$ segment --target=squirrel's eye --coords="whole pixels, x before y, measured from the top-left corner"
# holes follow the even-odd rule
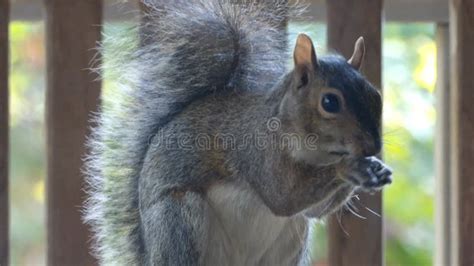
[[[336,113],[340,112],[341,108],[341,104],[340,103],[339,98],[336,94],[330,93],[326,93],[328,94],[323,95],[321,104],[324,110],[329,113]]]

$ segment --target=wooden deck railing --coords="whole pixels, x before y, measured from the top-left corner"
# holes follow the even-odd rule
[[[7,265],[9,260],[9,233],[9,204],[8,167],[9,145],[8,141],[9,137],[9,122],[8,115],[9,105],[8,82],[8,64],[9,66],[8,51],[9,47],[8,42],[9,8],[9,0],[0,0],[0,265]]]
[[[327,0],[328,47],[349,58],[354,48],[354,41],[360,36],[364,36],[367,45],[366,54],[362,65],[364,74],[376,87],[381,88],[382,84],[382,49],[381,41],[382,37],[382,15],[383,9],[382,0]],[[361,219],[347,211],[343,212],[341,217],[331,217],[328,228],[329,238],[329,265],[383,265],[383,217],[375,215],[367,209],[359,209],[360,214],[367,219]],[[361,202],[357,205],[365,206],[373,212],[382,215],[382,194],[369,195],[362,192],[359,196]]]
[[[80,172],[90,112],[97,109],[101,84],[96,75],[86,71],[95,55],[93,49],[100,38],[103,6],[101,0],[68,1],[64,0],[45,0],[47,40],[47,136],[48,166],[47,197],[48,221],[47,225],[48,251],[48,265],[92,265],[96,263],[88,251],[90,233],[80,220],[80,207],[84,198],[83,188],[83,178]],[[427,7],[426,2],[440,3],[447,0],[385,0],[389,18],[414,21],[419,20],[437,22],[438,64],[439,81],[438,86],[439,120],[437,144],[438,183],[437,196],[437,232],[436,259],[437,265],[474,265],[474,210],[471,205],[474,200],[474,113],[474,69],[471,65],[474,59],[474,0],[450,0],[451,20],[444,19],[445,9]],[[383,0],[328,0],[325,6],[323,0],[313,0],[313,10],[325,10],[328,24],[328,46],[347,56],[353,49],[352,45],[358,36],[365,36],[368,47],[363,71],[373,84],[381,87],[382,26],[384,15]],[[384,265],[384,255],[382,198],[379,193],[373,196],[361,195],[362,203],[382,217],[367,213],[365,220],[355,219],[349,215],[343,215],[341,222],[349,235],[342,231],[338,221],[331,219],[329,226],[329,261],[332,266],[355,265]],[[0,0],[0,265],[8,265],[9,254],[8,147],[8,34],[9,0]],[[15,4],[20,6],[29,4],[28,0],[17,0]],[[451,61],[451,72],[448,66],[447,61]],[[427,12],[434,13],[430,18]],[[39,3],[32,1],[31,6]]]
[[[85,143],[92,111],[97,111],[101,87],[101,83],[96,75],[87,70],[92,62],[99,62],[94,49],[101,37],[102,11],[102,1],[92,0],[69,1],[61,0],[46,0],[46,34],[47,68],[46,122],[47,134],[47,219],[47,257],[48,265],[92,265],[94,260],[88,247],[90,243],[90,233],[82,222],[80,208],[85,197],[84,192],[84,180],[81,171],[85,149]]]
[[[450,107],[451,149],[451,175],[452,181],[451,185],[452,191],[451,210],[451,225],[453,230],[451,250],[451,265],[474,265],[474,144],[474,70],[473,66],[474,58],[474,0],[451,0],[451,7],[451,43],[450,47],[451,73],[451,86],[452,94]]]

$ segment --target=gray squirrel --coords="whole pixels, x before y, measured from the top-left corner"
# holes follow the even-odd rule
[[[304,265],[309,263],[308,252],[309,218],[323,218],[343,206],[356,190],[374,191],[391,182],[391,169],[375,157],[381,150],[380,124],[382,108],[381,94],[358,72],[365,52],[363,39],[357,40],[353,56],[348,60],[336,55],[317,57],[311,38],[303,34],[298,36],[293,53],[294,68],[287,70],[288,50],[285,22],[298,14],[299,7],[283,0],[247,1],[220,0],[158,1],[145,1],[149,11],[140,30],[142,41],[132,44],[125,42],[120,44],[133,46],[132,51],[113,67],[121,73],[120,89],[108,96],[95,120],[96,125],[89,142],[91,152],[86,159],[89,199],[85,208],[85,219],[92,227],[96,240],[96,255],[103,265]]]

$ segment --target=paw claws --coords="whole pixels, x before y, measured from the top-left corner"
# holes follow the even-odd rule
[[[379,190],[384,186],[392,182],[392,170],[377,158],[373,157],[363,159],[365,160],[361,162],[361,166],[364,165],[366,166],[359,175],[361,180],[366,180],[360,182],[362,188],[368,192],[375,192]]]

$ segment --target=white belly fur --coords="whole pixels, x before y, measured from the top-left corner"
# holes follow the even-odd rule
[[[244,184],[227,183],[215,185],[208,191],[207,195],[209,206],[209,236],[206,254],[202,265],[277,265],[297,265],[299,260],[302,265],[308,263],[307,248],[309,220],[301,214],[290,217],[277,217],[268,209],[248,186]]]

